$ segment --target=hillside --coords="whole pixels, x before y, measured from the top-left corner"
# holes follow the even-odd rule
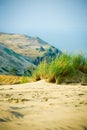
[[[56,56],[56,55],[61,53],[61,51],[52,46],[38,37],[32,37],[24,35],[16,34],[10,34],[4,33],[0,33],[0,42],[7,46],[11,49],[17,53],[22,55],[26,57],[28,59],[26,60],[31,60],[31,62],[32,62],[36,65],[41,61],[44,59],[50,60],[52,57]]]
[[[22,75],[23,74],[25,69],[29,67],[31,64],[32,66],[32,63],[28,61],[21,55],[16,53],[12,50],[10,49],[5,45],[1,43],[0,44],[0,74],[13,74]]]

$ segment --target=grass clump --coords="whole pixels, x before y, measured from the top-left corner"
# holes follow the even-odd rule
[[[62,55],[58,56],[54,59],[53,60],[53,61],[49,63],[45,62],[43,62],[39,65],[35,71],[34,70],[33,76],[35,80],[36,81],[41,79],[45,79],[50,82],[54,82],[54,83],[56,82],[57,84],[64,83],[77,83],[82,82],[83,77],[82,79],[82,77],[85,75],[87,75],[87,58],[82,55],[83,54],[73,55],[65,54],[63,53]]]
[[[47,77],[48,70],[48,66],[49,66],[45,60],[44,62],[40,63],[36,69],[33,73],[33,76],[32,76],[35,82],[36,81],[43,79],[46,79]]]
[[[73,65],[75,69],[80,71],[86,74],[87,74],[87,60],[86,56],[85,58],[83,54],[79,54],[77,55],[73,55],[72,58]]]
[[[58,57],[55,59],[54,60],[50,65],[49,70],[49,75],[48,79],[50,82],[54,82],[61,83],[64,77],[68,75],[72,75],[71,74],[72,71],[73,73],[74,69],[72,66],[71,60],[71,56],[70,55],[62,54],[62,55]]]

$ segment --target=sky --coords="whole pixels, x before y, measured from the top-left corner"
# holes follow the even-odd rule
[[[72,52],[83,51],[83,53],[87,54],[87,0],[0,0],[0,32],[13,33],[21,34],[25,34],[30,36],[37,37],[37,36],[46,41],[57,48],[58,48],[63,51],[69,52],[71,53]]]

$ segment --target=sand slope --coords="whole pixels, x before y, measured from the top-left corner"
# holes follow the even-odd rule
[[[87,86],[75,85],[59,85],[48,83],[47,84],[44,80],[36,82],[17,85],[1,85],[0,88],[0,130],[87,130]]]

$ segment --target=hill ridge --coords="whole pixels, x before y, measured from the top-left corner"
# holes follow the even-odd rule
[[[30,63],[36,66],[41,62],[44,60],[46,60],[48,62],[52,60],[52,58],[56,56],[57,55],[61,54],[61,51],[58,49],[54,47],[47,42],[38,37],[33,37],[26,35],[21,34],[17,34],[11,33],[12,34],[6,33],[1,33],[0,31],[0,43],[1,43],[9,49],[2,50],[5,51],[6,51],[6,50],[10,52],[11,54],[11,50],[17,54],[21,55],[25,61]],[[3,53],[5,53],[4,51]]]

